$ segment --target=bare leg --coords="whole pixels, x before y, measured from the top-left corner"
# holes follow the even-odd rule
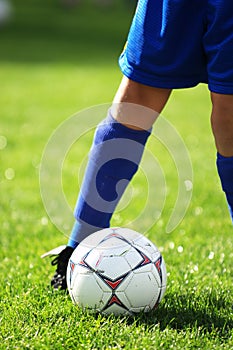
[[[117,121],[130,127],[134,129],[150,129],[153,124],[163,109],[171,93],[171,89],[164,89],[156,88],[148,86],[135,82],[131,80],[124,76],[116,94],[113,102],[112,115]]]
[[[211,93],[211,97],[213,105],[211,120],[212,128],[213,132],[218,153],[217,160],[217,166],[223,190],[225,192],[231,216],[233,223],[233,95],[226,95]]]
[[[217,150],[222,156],[229,157],[233,157],[233,95],[226,95],[214,93],[211,93],[212,104],[213,104],[211,119],[211,123],[216,145]]]

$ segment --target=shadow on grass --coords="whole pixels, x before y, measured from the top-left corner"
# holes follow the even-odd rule
[[[89,0],[82,1],[80,5],[74,8],[68,10],[59,5],[59,1],[48,0],[43,4],[38,0],[31,2],[24,2],[15,0],[14,15],[11,22],[4,27],[0,27],[0,39],[1,45],[0,62],[23,62],[27,63],[60,62],[77,64],[80,63],[105,63],[111,60],[116,60],[124,44],[133,12],[133,6],[127,8],[124,1],[115,1],[112,7],[105,9],[101,7],[94,6]]]
[[[168,327],[180,331],[191,328],[201,329],[202,333],[210,333],[214,332],[224,339],[228,339],[233,328],[233,320],[229,318],[229,315],[232,310],[232,306],[229,300],[227,302],[226,298],[221,298],[210,295],[205,295],[201,304],[198,299],[194,299],[190,300],[189,296],[179,295],[176,300],[170,299],[160,305],[158,309],[150,314],[143,314],[133,319],[136,324],[145,324],[150,326],[158,324],[161,330],[163,330]]]
[[[199,332],[203,335],[208,335],[212,337],[216,336],[223,341],[228,340],[232,335],[233,324],[232,313],[232,305],[230,302],[229,298],[220,297],[220,298],[212,294],[202,294],[200,303],[200,298],[190,297],[187,295],[178,295],[175,300],[172,295],[168,296],[158,309],[150,313],[135,314],[135,316],[125,316],[103,315],[86,309],[86,310],[76,307],[75,310],[68,294],[63,291],[57,292],[52,291],[50,287],[49,292],[51,296],[55,294],[58,298],[58,304],[61,305],[67,302],[70,304],[69,313],[57,310],[60,316],[64,318],[64,320],[70,317],[76,309],[76,318],[83,316],[89,318],[98,319],[105,324],[106,320],[111,320],[120,324],[124,324],[138,326],[144,325],[149,328],[153,333],[154,326],[158,327],[162,332],[166,329],[173,329],[179,332],[190,330],[191,333]]]

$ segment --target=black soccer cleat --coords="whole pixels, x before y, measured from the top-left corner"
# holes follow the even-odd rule
[[[42,255],[42,259],[43,258],[47,256],[55,256],[55,258],[51,261],[51,265],[55,266],[56,264],[57,266],[54,276],[51,280],[51,286],[56,290],[67,290],[66,272],[69,259],[72,254],[74,250],[74,248],[67,246],[61,246],[59,247],[54,249]]]

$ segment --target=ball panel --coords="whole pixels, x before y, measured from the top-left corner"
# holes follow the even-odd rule
[[[145,237],[141,236],[134,244],[135,248],[137,248],[149,257],[153,262],[157,260],[160,255],[160,253],[157,247]]]
[[[130,247],[130,248],[126,253],[125,251],[124,257],[125,259],[128,263],[132,270],[133,269],[135,268],[143,262],[143,258],[142,256],[134,247]]]
[[[98,268],[101,272],[101,274],[108,278],[112,280],[119,279],[120,277],[125,275],[131,271],[130,265],[128,263],[122,256],[111,255],[109,256],[104,256],[101,261],[98,267]]]
[[[111,233],[105,237],[98,245],[98,248],[105,250],[120,248],[122,248],[123,249],[128,247],[128,243],[119,235],[115,233]]]
[[[71,256],[70,259],[76,264],[80,263],[86,256],[90,251],[90,247],[88,247],[84,244],[79,244],[74,251]]]
[[[93,308],[94,309],[101,308],[103,303],[102,301],[104,293],[100,286],[97,282],[93,275],[94,274],[89,274],[85,273],[87,274],[76,274],[73,276],[72,285],[70,289],[72,292],[72,296],[76,304],[78,304],[82,306],[83,307]]]
[[[90,308],[96,311],[101,312],[107,303],[110,298],[112,294],[111,290],[96,274],[92,272],[93,273],[77,274],[74,276],[72,281],[74,286],[73,288],[69,287],[69,292],[72,300],[74,304],[78,304],[84,308]]]
[[[131,309],[137,308],[136,309],[144,310],[148,305],[152,309],[154,305],[157,301],[159,297],[160,291],[160,286],[153,273],[152,272],[153,266],[149,265],[146,265],[134,271],[130,274],[130,278],[126,278],[120,286],[117,292],[124,292],[128,301]]]

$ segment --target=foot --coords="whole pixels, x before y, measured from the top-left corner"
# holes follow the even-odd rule
[[[51,265],[55,266],[56,265],[57,267],[54,275],[52,279],[51,280],[51,286],[55,289],[66,290],[67,288],[66,275],[67,267],[69,259],[72,254],[74,250],[74,248],[67,246],[64,245],[56,248],[46,253],[41,256],[43,258],[47,256],[55,256],[53,260],[51,261]]]

